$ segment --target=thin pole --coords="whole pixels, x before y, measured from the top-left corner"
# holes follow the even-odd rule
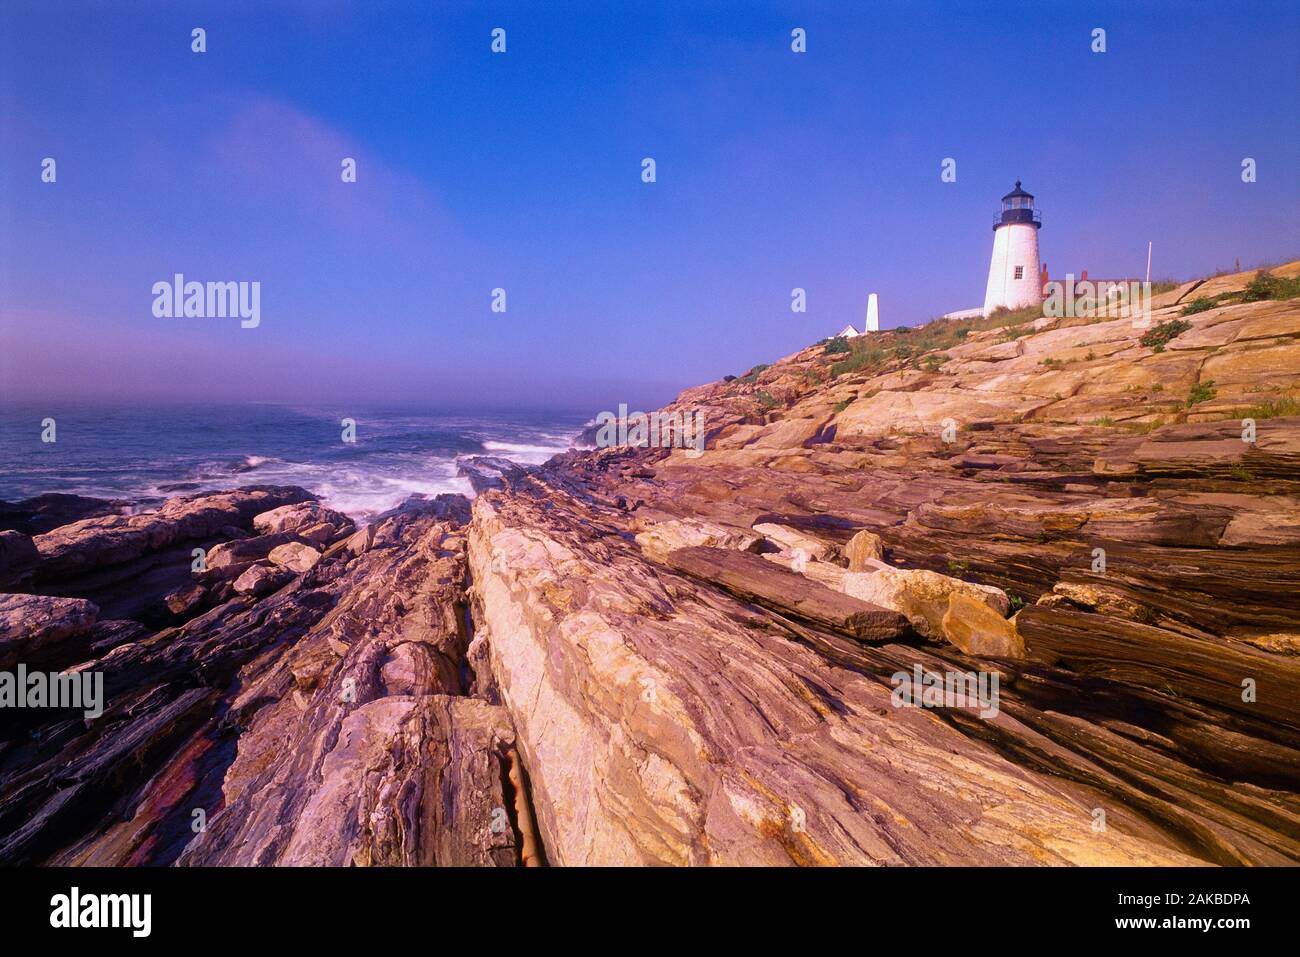
[[[1150,283],[1152,247],[1152,242],[1149,240],[1148,247],[1148,255],[1146,273],[1146,282]]]

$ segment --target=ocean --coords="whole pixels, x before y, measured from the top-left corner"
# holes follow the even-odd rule
[[[478,455],[506,458],[520,464],[538,464],[571,447],[587,418],[579,414],[531,412],[471,413],[405,409],[341,410],[262,404],[220,407],[114,408],[49,404],[43,408],[0,408],[0,498],[11,502],[51,491],[131,501],[147,508],[173,495],[253,484],[300,485],[317,495],[328,505],[361,521],[393,507],[415,493],[431,495],[447,492],[474,494],[467,479],[457,474],[457,461]],[[54,443],[42,442],[43,419],[54,418]],[[343,442],[344,418],[355,420],[355,443]]]

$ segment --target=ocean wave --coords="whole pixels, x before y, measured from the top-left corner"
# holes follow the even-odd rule
[[[543,445],[519,442],[510,442],[495,440],[486,440],[482,444],[485,451],[498,454],[502,457],[521,464],[535,465],[544,463],[554,456],[568,450],[571,446],[567,441],[563,444],[553,444]]]
[[[258,412],[255,444],[249,441],[249,414],[243,409],[218,410],[197,420],[191,412],[140,409],[129,414],[106,413],[87,433],[103,440],[53,448],[58,462],[36,458],[0,431],[0,453],[13,452],[24,467],[0,473],[0,498],[16,500],[47,492],[66,492],[135,503],[140,508],[154,508],[171,496],[209,493],[251,484],[302,486],[327,504],[361,522],[399,505],[412,495],[475,494],[468,479],[459,474],[459,462],[474,455],[496,456],[524,466],[539,465],[574,446],[576,417],[544,418],[528,412],[517,416],[445,414],[372,416],[357,445],[322,440],[318,414],[308,421],[299,413]]]
[[[467,479],[459,476],[448,476],[424,480],[415,478],[370,475],[365,480],[352,482],[325,481],[317,483],[316,492],[324,504],[360,522],[364,522],[399,505],[413,495],[424,495],[430,497],[446,493],[457,493],[472,498],[475,492]]]
[[[266,465],[283,463],[284,460],[273,456],[247,455],[241,460],[237,460],[229,465],[230,470],[236,473],[242,473],[252,471]]]

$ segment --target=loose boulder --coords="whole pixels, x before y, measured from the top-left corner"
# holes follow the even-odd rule
[[[327,544],[352,528],[354,524],[346,515],[326,507],[315,501],[310,501],[282,506],[259,514],[253,518],[253,528],[261,534],[290,534],[316,545]]]
[[[295,573],[304,573],[312,568],[320,561],[321,553],[311,546],[296,542],[291,542],[277,547],[270,552],[268,556],[270,562]]]
[[[940,623],[946,639],[966,654],[978,657],[1021,658],[1025,656],[1024,642],[1017,632],[1014,621],[1006,619],[987,604],[968,595],[954,591],[949,597],[948,609]]]
[[[270,534],[219,543],[208,550],[205,561],[207,571],[217,573],[217,577],[233,577],[255,562],[264,561],[274,548],[292,541],[292,537],[285,534]]]
[[[30,666],[46,658],[53,647],[83,636],[94,625],[100,610],[92,602],[81,599],[22,594],[0,595],[0,670],[8,670],[20,661]]]
[[[236,593],[249,596],[258,597],[271,593],[286,584],[294,578],[294,573],[286,569],[267,564],[258,564],[247,569],[236,579],[233,586]]]
[[[950,596],[955,593],[963,594],[983,603],[1003,617],[1009,609],[1009,600],[1004,592],[996,587],[975,584],[927,570],[900,569],[882,565],[870,572],[846,574],[842,591],[849,595],[879,606],[897,611],[905,616],[916,631],[928,638],[944,639],[943,619],[948,610]]]
[[[884,557],[883,546],[880,536],[867,530],[862,530],[855,534],[844,548],[844,553],[848,561],[849,572],[860,572],[867,569],[869,561],[883,561]]]
[[[760,536],[741,529],[729,528],[719,524],[693,520],[672,520],[657,523],[634,537],[648,559],[663,563],[670,552],[682,548],[697,546],[720,548],[733,548],[748,552],[760,540]]]
[[[164,598],[164,602],[167,608],[172,614],[183,617],[188,617],[194,613],[202,603],[207,593],[207,589],[203,585],[195,583],[181,586],[168,593]]]
[[[835,556],[839,549],[834,543],[803,533],[797,529],[773,523],[761,523],[754,526],[755,531],[780,547],[782,551],[794,552],[802,551],[808,559],[826,560]]]

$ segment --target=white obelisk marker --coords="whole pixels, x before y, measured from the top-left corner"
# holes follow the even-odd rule
[[[879,331],[878,305],[877,293],[870,293],[868,300],[865,331],[869,333]]]

